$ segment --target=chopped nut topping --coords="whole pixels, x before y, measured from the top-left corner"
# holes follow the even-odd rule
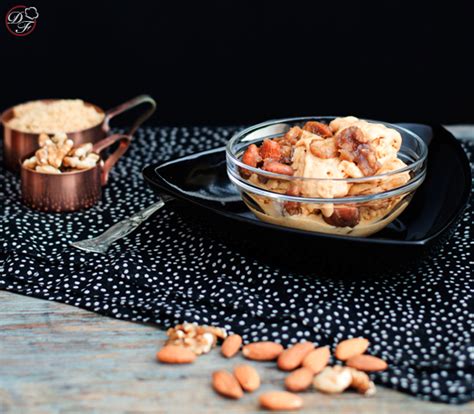
[[[312,133],[320,136],[324,138],[330,137],[334,135],[333,134],[329,126],[320,122],[316,121],[309,121],[304,125],[303,129]]]

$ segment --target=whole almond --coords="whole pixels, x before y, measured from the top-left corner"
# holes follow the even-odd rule
[[[224,357],[229,358],[235,356],[238,352],[242,344],[242,338],[239,334],[235,334],[227,337],[224,341],[221,348],[221,352]]]
[[[295,394],[289,392],[283,391],[272,391],[261,394],[259,398],[260,405],[264,408],[269,410],[280,411],[284,411],[297,410],[303,407],[303,401],[301,397]]]
[[[261,383],[259,374],[255,368],[251,366],[246,364],[235,366],[234,371],[234,375],[237,380],[242,388],[244,390],[248,392],[252,392],[259,388]]]
[[[301,342],[283,351],[279,356],[277,362],[279,369],[286,371],[291,371],[299,367],[306,356],[309,353],[314,349],[313,343],[309,342]]]
[[[243,395],[243,391],[236,378],[232,374],[227,371],[223,370],[219,370],[214,372],[212,376],[212,384],[215,391],[225,397],[235,399],[240,399]]]
[[[314,377],[314,372],[310,369],[305,367],[301,367],[290,374],[286,377],[285,382],[285,386],[287,390],[294,392],[299,392],[304,391],[309,388],[312,382]]]
[[[330,351],[328,346],[323,347],[319,347],[307,354],[303,361],[302,365],[307,368],[311,370],[315,374],[317,374],[323,370],[327,365],[329,361],[330,355]]]
[[[335,350],[335,354],[336,358],[344,361],[356,355],[363,354],[367,349],[369,345],[369,341],[367,339],[359,337],[361,338],[354,338],[345,340],[340,342],[337,346]]]
[[[192,363],[196,358],[196,354],[189,349],[181,346],[173,345],[167,345],[157,352],[156,356],[157,360],[163,363],[174,364],[181,364]]]
[[[283,351],[283,346],[277,343],[268,341],[262,342],[256,342],[248,344],[243,347],[242,354],[247,358],[252,360],[265,361],[270,361],[276,359]]]
[[[346,361],[346,365],[350,367],[355,368],[361,371],[381,371],[386,370],[388,366],[386,362],[382,359],[374,356],[362,354],[363,355],[357,355],[350,358]]]

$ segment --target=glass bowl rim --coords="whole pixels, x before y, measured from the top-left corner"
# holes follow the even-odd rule
[[[420,175],[401,186],[388,190],[376,193],[363,195],[358,195],[346,197],[328,198],[323,198],[299,196],[293,196],[272,191],[253,185],[246,180],[239,179],[241,177],[236,177],[236,173],[228,170],[229,179],[242,191],[255,193],[260,196],[272,198],[281,201],[328,204],[353,204],[369,202],[393,197],[409,193],[415,190],[423,183],[426,176],[426,170]]]
[[[358,119],[373,123],[379,123],[397,130],[401,130],[412,137],[420,145],[421,151],[420,158],[404,167],[383,174],[353,178],[314,178],[308,177],[292,176],[270,172],[254,167],[249,166],[241,161],[236,155],[233,149],[235,143],[244,136],[263,128],[282,123],[327,119],[342,118],[337,116],[323,115],[325,116],[309,116],[285,118],[267,121],[247,127],[233,135],[226,145],[226,154],[228,158],[239,167],[256,174],[275,179],[279,179],[287,181],[297,180],[310,181],[323,181],[354,183],[361,183],[388,177],[412,170],[425,162],[428,154],[428,149],[426,144],[419,135],[410,130],[400,126],[383,121],[363,118]],[[263,136],[259,141],[265,139]]]

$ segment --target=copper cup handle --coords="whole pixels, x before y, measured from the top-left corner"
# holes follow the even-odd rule
[[[110,129],[110,120],[116,116],[130,109],[142,104],[146,103],[151,104],[147,111],[140,115],[131,128],[128,134],[131,138],[141,124],[153,114],[156,108],[156,102],[151,96],[147,95],[140,95],[119,105],[116,107],[106,111],[103,127],[104,132],[108,132]]]
[[[108,175],[111,169],[123,154],[126,152],[131,141],[131,136],[127,135],[119,134],[115,134],[105,138],[98,142],[93,146],[93,152],[99,154],[106,148],[112,145],[118,141],[120,141],[118,148],[106,159],[104,160],[104,164],[102,168],[101,177],[101,185],[103,186],[107,184],[108,179]]]

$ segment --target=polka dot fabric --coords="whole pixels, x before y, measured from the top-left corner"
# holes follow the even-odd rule
[[[19,178],[1,169],[0,209],[0,288],[23,294],[66,303],[117,318],[143,322],[153,322],[165,327],[184,321],[221,326],[241,334],[245,341],[273,340],[286,345],[304,340],[333,347],[344,338],[362,336],[371,340],[370,353],[381,357],[389,363],[388,371],[372,375],[375,382],[430,400],[448,403],[464,403],[472,398],[474,348],[473,341],[471,258],[469,254],[472,247],[472,207],[468,208],[460,226],[441,252],[410,273],[384,279],[353,282],[283,272],[270,264],[251,260],[201,233],[173,210],[172,203],[162,209],[131,235],[113,245],[107,256],[82,252],[68,246],[69,242],[99,235],[112,224],[154,202],[155,196],[141,178],[141,169],[148,164],[222,145],[235,132],[235,128],[148,128],[140,131],[129,151],[113,170],[101,203],[86,211],[69,214],[49,214],[32,211],[22,205],[19,198]],[[465,142],[465,148],[469,153],[474,145]]]

